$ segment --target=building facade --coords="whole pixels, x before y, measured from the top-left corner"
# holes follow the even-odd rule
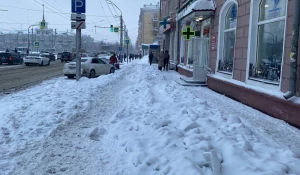
[[[169,39],[169,48],[174,50],[173,60],[176,63],[178,72],[182,74],[197,80],[204,78],[207,83],[209,88],[226,95],[270,115],[284,120],[292,124],[300,126],[300,61],[299,56],[295,59],[294,52],[292,48],[293,21],[295,14],[295,4],[296,0],[245,0],[241,1],[237,0],[174,0],[178,5],[176,13],[176,26],[174,39]],[[297,61],[297,70],[294,75],[291,69],[291,64],[294,60]],[[163,12],[169,4],[162,0],[161,7]],[[287,95],[287,92],[293,92],[290,99]],[[166,32],[164,38],[170,38]],[[165,17],[169,15],[163,13]],[[292,86],[294,81],[296,86]],[[164,43],[167,48],[168,44]]]
[[[159,16],[160,10],[159,5],[155,5],[149,4],[151,5],[144,5],[144,7],[140,9],[139,21],[138,36],[136,44],[137,51],[143,49],[141,48],[142,44],[150,44],[154,43],[155,40],[156,42],[156,36],[158,35],[159,29]]]

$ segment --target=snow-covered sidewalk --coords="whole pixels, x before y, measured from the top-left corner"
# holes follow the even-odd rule
[[[234,175],[300,175],[300,131],[278,120],[268,116],[203,87],[182,87],[174,81],[181,76],[174,71],[164,72],[158,71],[156,65],[147,65],[147,56],[141,60],[137,60],[125,65],[114,74],[92,79],[83,78],[78,82],[61,78],[46,81],[39,86],[7,96],[1,97],[0,119],[0,174],[67,174],[108,175],[173,174]]]

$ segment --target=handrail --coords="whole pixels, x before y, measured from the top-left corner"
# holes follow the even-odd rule
[[[207,70],[205,70],[207,73],[212,74],[212,71],[211,68],[208,67],[208,66],[205,65],[204,66]],[[208,71],[207,71],[208,70]]]

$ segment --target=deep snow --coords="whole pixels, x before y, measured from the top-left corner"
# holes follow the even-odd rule
[[[41,85],[13,94],[0,97],[0,128],[0,174],[71,174],[101,174],[105,175],[126,174],[130,175],[151,174],[166,174],[241,175],[300,175],[300,131],[281,121],[268,116],[203,87],[183,87],[175,82],[180,76],[175,71],[159,72],[156,65],[147,65],[147,56],[141,60],[136,60],[124,66],[114,74],[99,77],[95,79],[82,78],[79,82],[62,77],[43,82]]]

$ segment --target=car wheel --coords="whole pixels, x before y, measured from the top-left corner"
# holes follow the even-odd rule
[[[89,76],[89,78],[95,78],[95,71],[93,70],[91,70]]]
[[[60,61],[63,62],[63,60]]]
[[[0,65],[2,65],[2,62],[0,62]]]
[[[41,66],[43,66],[44,65],[43,60],[40,65]]]
[[[74,79],[74,76],[67,76],[69,80],[70,79]]]
[[[49,66],[51,61],[49,60],[48,64],[46,65]]]
[[[111,68],[110,70],[110,74],[114,73],[115,72],[114,68]]]
[[[26,66],[29,66],[29,63],[25,63]]]

